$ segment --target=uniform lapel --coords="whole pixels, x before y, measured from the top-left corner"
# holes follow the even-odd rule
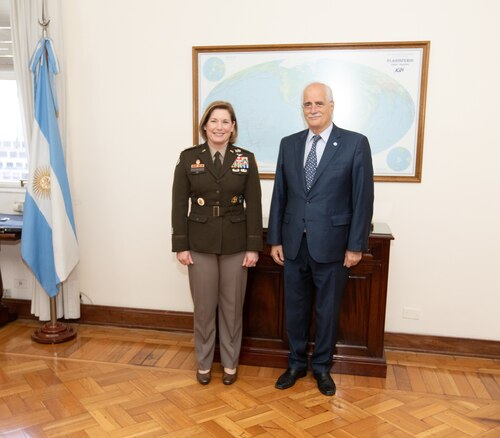
[[[334,123],[332,130],[321,159],[317,168],[315,176],[311,186],[311,191],[318,180],[330,161],[332,160],[336,153],[341,147],[341,136],[340,131]]]
[[[227,146],[226,152],[224,156],[224,160],[222,165],[221,174],[220,176],[224,175],[231,167],[235,160],[237,156],[234,145],[231,144]]]
[[[205,143],[201,145],[199,150],[198,157],[202,163],[204,163],[207,170],[213,175],[217,177],[213,161],[208,144],[206,143]]]

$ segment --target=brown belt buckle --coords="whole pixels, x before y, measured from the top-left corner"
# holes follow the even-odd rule
[[[220,211],[219,206],[213,206],[213,216],[217,217],[220,216]]]

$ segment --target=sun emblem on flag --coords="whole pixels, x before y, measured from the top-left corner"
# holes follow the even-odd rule
[[[50,199],[51,190],[50,175],[50,166],[45,166],[43,167],[38,167],[35,171],[33,179],[33,190],[35,195],[40,198],[46,199]]]

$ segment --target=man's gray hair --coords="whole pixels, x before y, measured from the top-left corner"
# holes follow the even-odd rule
[[[320,82],[313,82],[309,84],[304,88],[304,92],[308,87],[315,85],[319,85],[323,87],[325,91],[328,101],[328,102],[332,102],[333,100],[333,94],[332,90],[327,84]]]

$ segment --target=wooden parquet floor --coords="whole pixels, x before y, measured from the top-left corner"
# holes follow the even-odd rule
[[[500,438],[500,361],[435,355],[386,352],[389,365],[387,379],[334,374],[338,389],[336,397],[327,397],[320,394],[311,375],[299,380],[293,388],[282,391],[274,389],[275,380],[283,370],[273,368],[240,366],[238,382],[231,386],[222,385],[220,367],[214,366],[212,383],[202,387],[196,380],[192,335],[154,331],[95,326],[75,325],[79,336],[74,340],[60,345],[42,345],[31,341],[31,332],[41,324],[28,321],[16,321],[0,329],[0,435],[6,437],[334,437],[342,438],[471,437]]]

